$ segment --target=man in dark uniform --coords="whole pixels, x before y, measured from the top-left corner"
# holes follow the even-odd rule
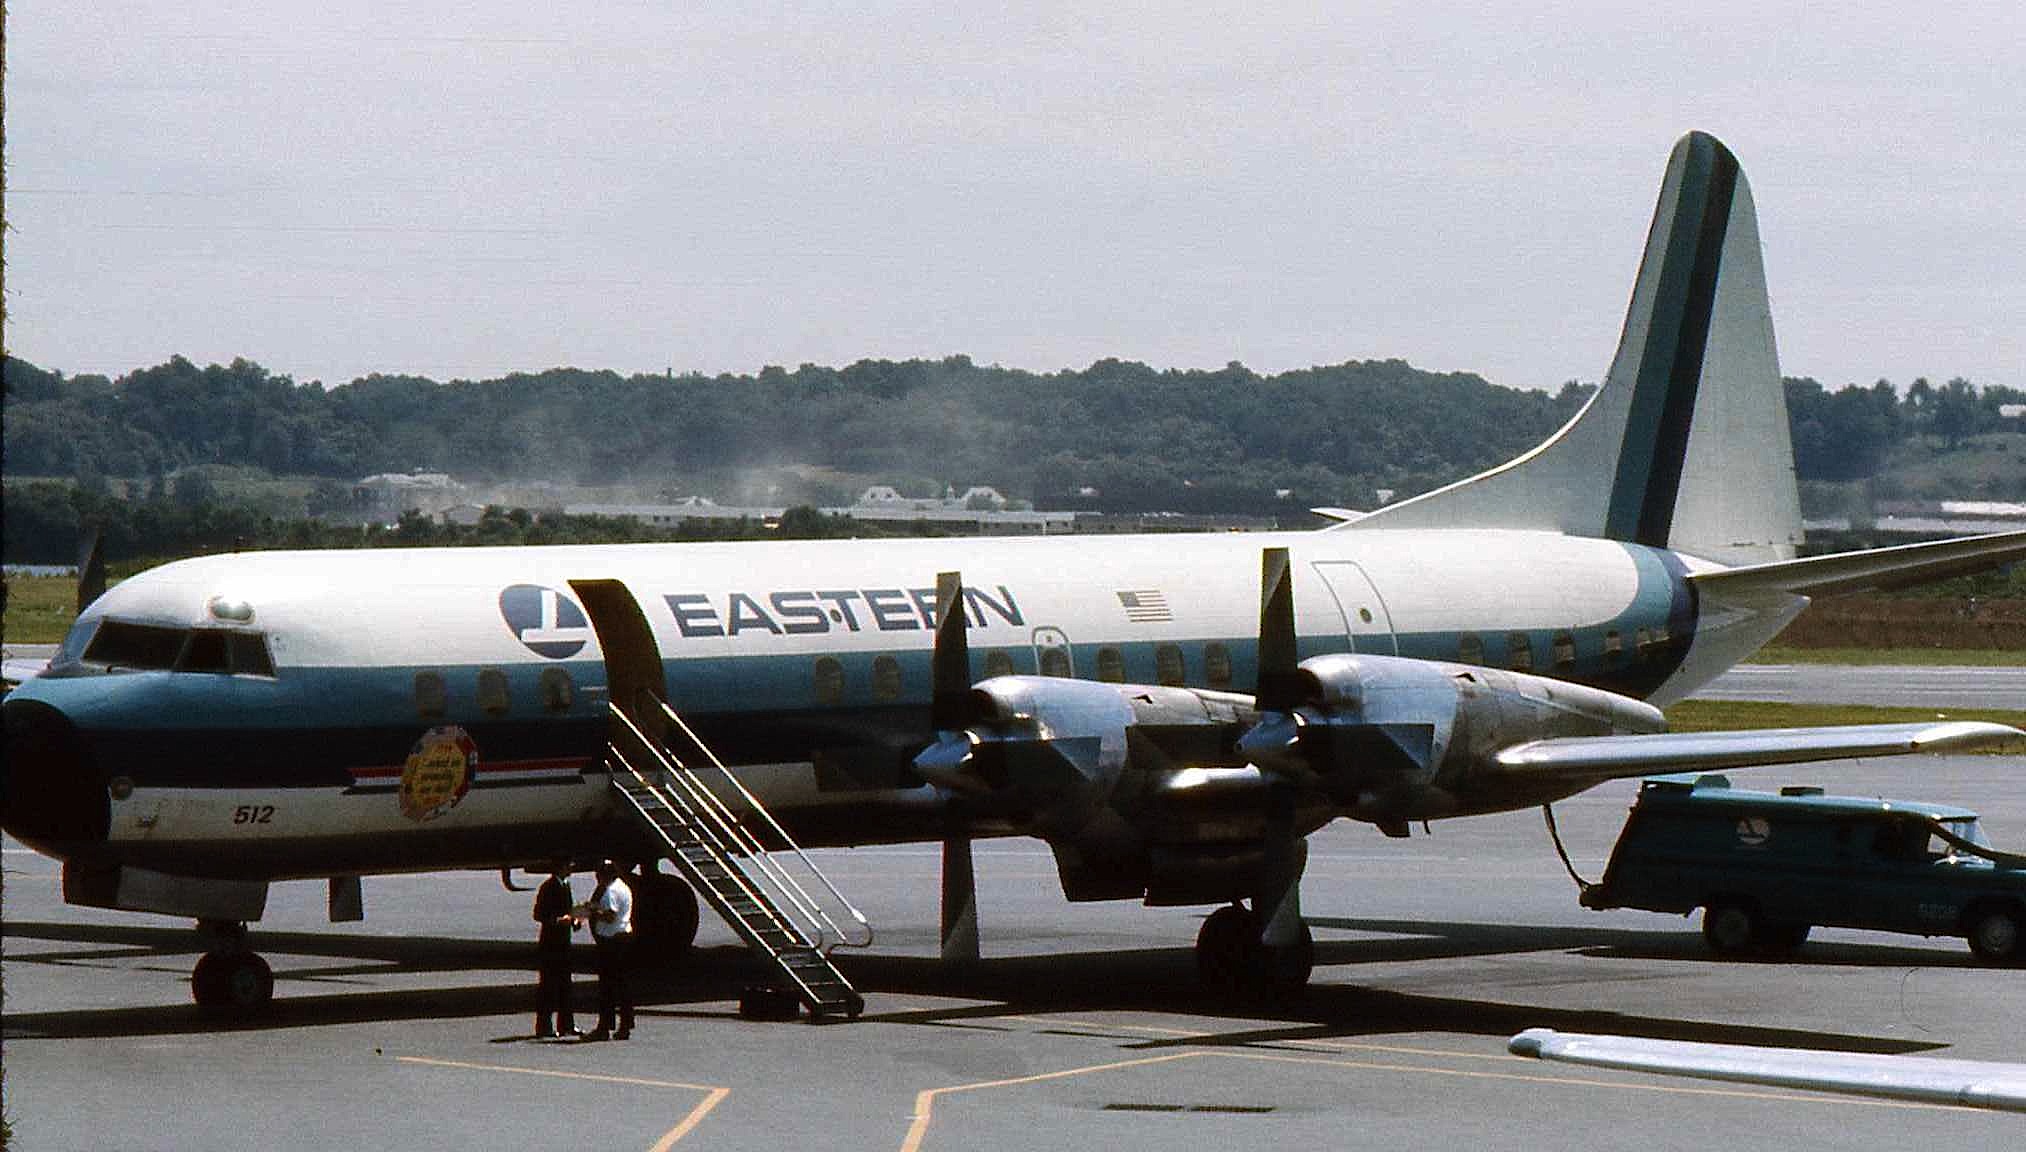
[[[571,975],[570,952],[572,934],[576,925],[569,882],[570,863],[561,857],[551,862],[549,877],[539,886],[531,917],[540,925],[537,945],[538,973],[535,1037],[575,1036],[581,1034],[575,1026],[571,1001]]]

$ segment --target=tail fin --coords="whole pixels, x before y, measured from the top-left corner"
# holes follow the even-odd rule
[[[1802,537],[1785,402],[1774,342],[1753,202],[1747,181],[1731,153],[1712,136],[1692,132],[1677,143],[1670,157],[1615,358],[1600,390],[1577,416],[1541,446],[1496,469],[1385,508],[1342,528],[1538,528],[1673,548],[1727,563],[1760,563],[1792,558]]]

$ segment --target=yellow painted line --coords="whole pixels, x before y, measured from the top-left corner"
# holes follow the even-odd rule
[[[977,1082],[924,1090],[918,1093],[911,1125],[901,1147],[901,1152],[918,1152],[930,1124],[935,1100],[940,1096],[962,1092],[1022,1085],[1132,1067],[1144,1066],[1185,1059],[1198,1054],[1183,1052],[1063,1070],[995,1081]]]
[[[542,1076],[554,1078],[702,1092],[706,1095],[684,1118],[651,1146],[648,1152],[666,1152],[688,1135],[731,1091],[727,1087],[611,1075],[399,1055],[397,1062],[427,1066]]]

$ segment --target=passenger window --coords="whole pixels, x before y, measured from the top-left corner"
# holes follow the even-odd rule
[[[1212,642],[1205,645],[1204,652],[1206,681],[1210,687],[1222,689],[1230,686],[1232,682],[1232,669],[1229,651],[1223,643]]]
[[[1011,654],[1003,650],[992,650],[985,655],[984,673],[986,678],[1014,675],[1014,664]]]
[[[1050,646],[1040,649],[1039,674],[1046,677],[1068,678],[1071,674],[1071,664],[1067,650],[1058,646]]]
[[[1554,666],[1559,670],[1565,670],[1573,667],[1576,659],[1575,641],[1571,632],[1563,631],[1555,634],[1552,641],[1552,656]]]
[[[1511,670],[1526,672],[1532,669],[1532,655],[1529,638],[1526,632],[1515,631],[1508,635],[1508,666]]]
[[[902,690],[901,670],[898,661],[891,655],[882,655],[875,658],[872,668],[872,682],[874,698],[881,701],[897,700],[901,696]]]
[[[1167,686],[1179,686],[1185,683],[1186,675],[1182,650],[1177,644],[1161,644],[1156,646],[1157,683]]]
[[[1097,655],[1097,677],[1100,681],[1116,683],[1124,682],[1125,678],[1124,660],[1118,648],[1107,646],[1099,649]]]
[[[560,667],[551,667],[543,669],[538,682],[542,705],[546,711],[559,713],[568,711],[574,703],[574,683],[567,669]]]
[[[1458,639],[1458,662],[1466,664],[1482,666],[1484,662],[1484,649],[1481,637],[1474,633],[1464,633]]]
[[[433,671],[425,671],[414,674],[414,697],[418,714],[425,718],[441,717],[447,710],[447,687],[443,675]]]
[[[1622,658],[1622,640],[1621,633],[1616,629],[1610,629],[1605,634],[1603,644],[1603,654],[1607,664],[1617,664]]]
[[[1641,628],[1637,630],[1635,638],[1637,659],[1643,662],[1650,659],[1653,642],[1651,630],[1647,628]]]
[[[510,696],[509,683],[505,673],[499,669],[483,669],[477,674],[478,702],[482,710],[491,715],[502,715],[510,711]]]
[[[814,665],[814,693],[818,704],[833,706],[843,704],[845,681],[843,666],[835,657],[824,656],[817,659]]]

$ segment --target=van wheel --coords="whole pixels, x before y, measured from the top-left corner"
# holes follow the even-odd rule
[[[1763,934],[1758,914],[1748,903],[1736,898],[1717,898],[1705,907],[1701,930],[1709,947],[1720,956],[1738,956],[1750,953],[1759,942]]]
[[[2000,964],[2018,963],[2020,957],[2020,917],[2016,909],[2004,906],[1990,906],[1977,912],[1971,922],[1967,934],[1969,946],[1975,955],[1989,963]]]

